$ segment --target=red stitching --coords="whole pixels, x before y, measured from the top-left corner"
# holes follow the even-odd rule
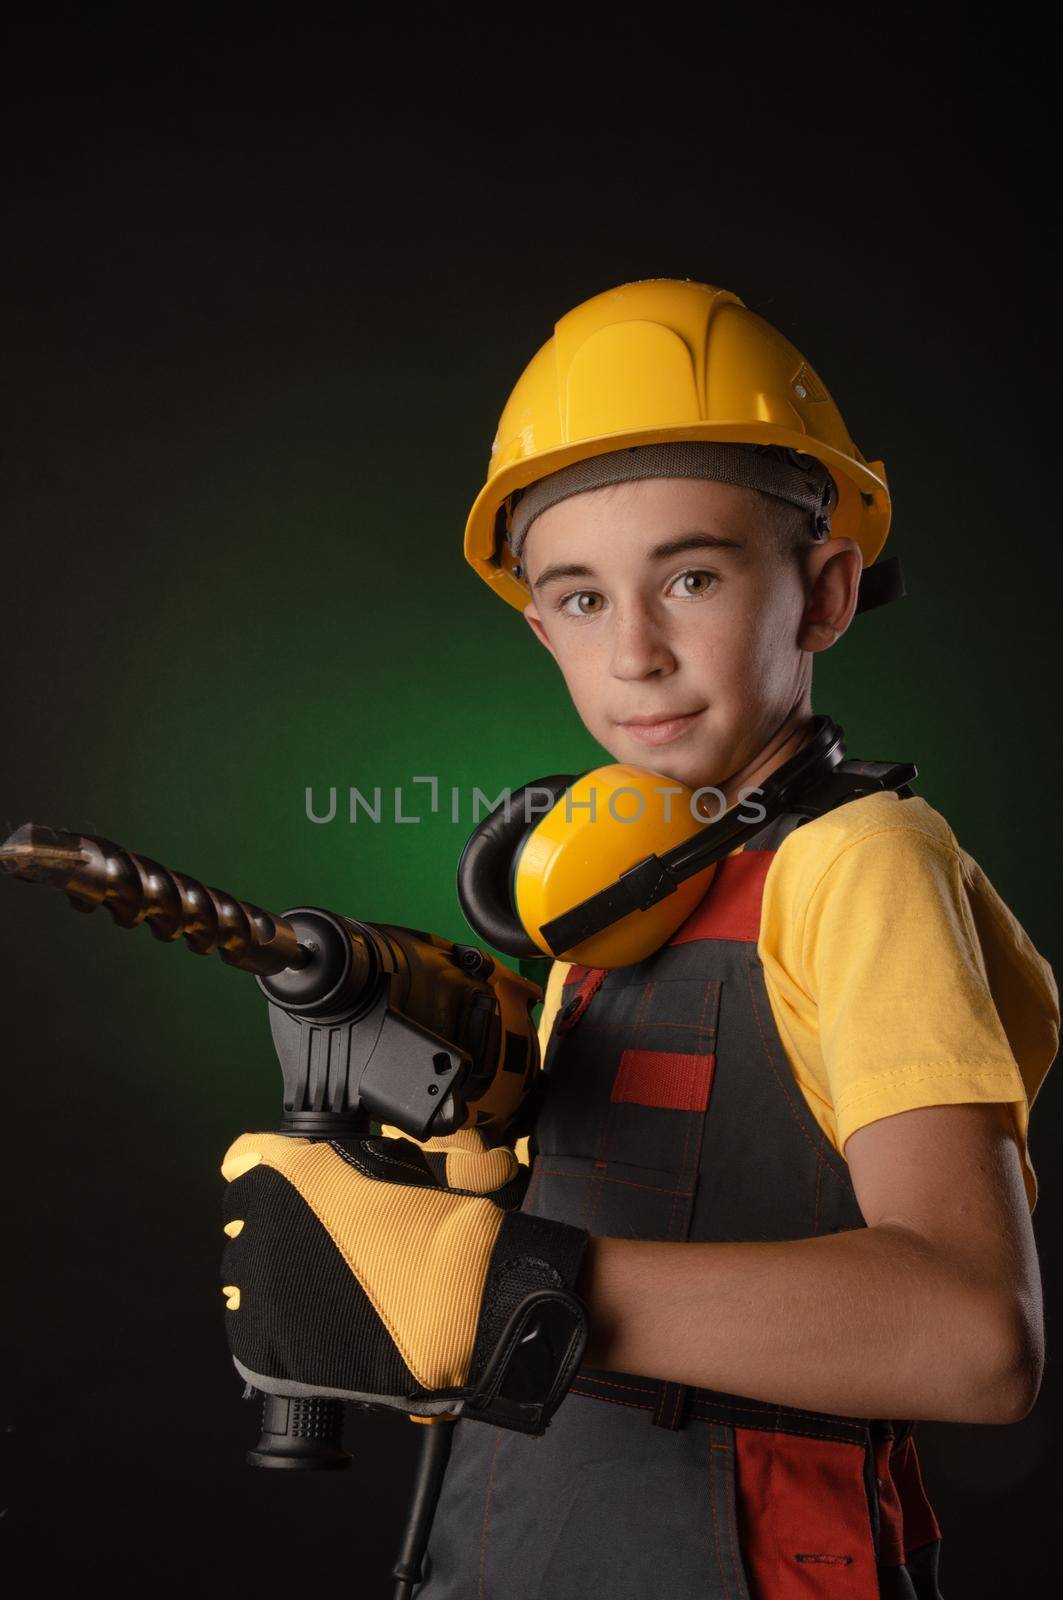
[[[579,1387],[574,1382],[570,1387],[569,1392],[584,1398],[591,1398],[604,1403],[610,1403],[630,1409],[638,1409],[645,1412],[652,1411],[652,1405],[624,1400],[608,1395],[599,1395]],[[710,1448],[733,1454],[732,1446],[712,1444]],[[700,1421],[703,1419],[694,1419]]]
[[[680,1166],[679,1182],[690,1184],[691,1180],[687,1173],[687,1158],[691,1129],[696,1118],[701,1129],[707,1114],[707,1101],[705,1109],[699,1113],[687,1112],[684,1136],[684,1143]],[[679,1196],[677,1190],[673,1195],[669,1213],[668,1232],[668,1237],[672,1236],[675,1225],[676,1202]],[[687,1192],[693,1194],[692,1189]]]
[[[746,978],[751,1006],[764,1053],[773,1074],[782,1091],[788,1107],[801,1135],[818,1156],[839,1185],[845,1187],[842,1177],[824,1158],[822,1142],[817,1145],[810,1136],[797,1111],[789,1089],[780,1076],[766,1038],[752,981],[752,962],[746,966]],[[794,1082],[791,1072],[791,1083]]]
[[[568,1172],[543,1167],[541,1170],[552,1176],[581,1179],[598,1183],[610,1182],[652,1191],[666,1195],[678,1194],[685,1195],[694,1191],[677,1191],[666,1187],[638,1183],[633,1180],[627,1180],[615,1177],[607,1173],[591,1173]]]
[[[649,1408],[638,1403],[618,1399],[612,1396],[602,1396],[591,1394],[572,1385],[569,1391],[582,1397],[593,1398],[604,1403],[610,1403],[633,1409],[647,1410]]]
[[[653,1390],[644,1385],[619,1383],[614,1381],[601,1378],[592,1378],[584,1376],[583,1381],[614,1388],[647,1394],[652,1396]]]
[[[863,1441],[840,1438],[833,1434],[822,1433],[814,1430],[806,1430],[786,1425],[768,1429],[747,1428],[747,1431],[757,1431],[790,1435],[815,1438],[850,1447],[864,1449]],[[738,1430],[743,1426],[740,1422],[735,1422],[734,1427]]]
[[[740,1563],[737,1545],[737,1515],[735,1473],[733,1467],[729,1481],[730,1495],[728,1503],[728,1531],[734,1578],[739,1591],[744,1587],[744,1564]]]
[[[690,1186],[691,1194],[696,1194],[705,1123],[709,1114],[715,1077],[715,1052],[718,1030],[718,1017],[722,984],[722,979],[708,979],[699,1025],[699,1041],[704,1052],[706,1046],[712,1046],[706,1052],[710,1057],[710,1069],[705,1106],[698,1124],[698,1135],[689,1176],[686,1170],[686,1150],[684,1146],[684,1164],[682,1177]],[[692,1206],[687,1211],[685,1234],[689,1235]],[[706,1016],[711,998],[712,1012],[710,1021],[706,1025]]]
[[[708,1403],[719,1409],[726,1409],[734,1411],[748,1411],[748,1406],[729,1404],[723,1401],[714,1400]],[[815,1421],[820,1419],[813,1414],[791,1408],[786,1408],[787,1417],[801,1417]],[[772,1414],[779,1417],[783,1416],[781,1410],[776,1407],[772,1407]],[[861,1429],[861,1424],[853,1421],[853,1429]],[[831,1437],[828,1435],[816,1435],[820,1437]],[[707,1403],[700,1401],[696,1403]]]
[[[694,1115],[698,1117],[698,1134],[697,1149],[700,1155],[704,1126],[711,1100],[712,1084],[715,1073],[715,1064],[713,1060],[710,1072],[705,1105],[701,1112],[689,1114],[686,1124],[679,1182],[684,1182],[690,1186],[689,1193],[693,1194],[696,1188],[696,1174],[687,1174],[687,1154]],[[698,1034],[699,1054],[712,1054],[705,1051],[704,1046],[708,1041],[705,1037],[705,1018],[710,996],[718,995],[721,985],[719,980],[708,978],[702,999],[702,1007],[697,1028]],[[676,1211],[678,1192],[673,1194],[669,1215],[668,1236],[672,1236],[676,1223]],[[687,1208],[685,1233],[689,1233],[690,1208]],[[715,1027],[712,1031],[714,1043]],[[714,1020],[717,1011],[714,1006]]]
[[[665,1020],[655,1020],[652,1024],[653,1030],[666,1029],[694,1034],[700,1032],[697,1024],[682,1022],[669,1022]],[[632,1024],[623,1022],[596,1021],[596,1029],[600,1032],[618,1031],[627,1032]],[[713,982],[720,984],[722,980],[714,979]]]
[[[717,1511],[717,1475],[711,1464],[711,1455],[707,1458],[709,1463],[710,1491],[714,1538],[714,1546],[717,1558],[724,1595],[724,1600],[730,1600],[730,1592],[724,1567]],[[710,1443],[711,1439],[711,1423],[710,1425]]]
[[[599,1137],[593,1160],[607,1164],[615,1124],[616,1108],[610,1101],[606,1106],[606,1114],[599,1125]],[[590,1211],[585,1225],[589,1233],[594,1234],[594,1225],[599,1203],[603,1192],[600,1188],[592,1191]],[[634,1024],[633,1031],[637,1030],[638,1020],[646,1000],[646,989],[644,989]]]
[[[644,1385],[622,1383],[598,1377],[584,1377],[584,1381],[611,1387],[631,1390],[652,1395],[653,1390]],[[750,1410],[748,1405],[734,1404],[714,1399],[712,1401],[696,1400],[695,1404],[711,1404],[714,1408],[741,1412]],[[816,1415],[792,1408],[787,1408],[786,1417],[798,1417],[816,1421],[820,1419]],[[771,1414],[778,1418],[783,1417],[778,1407],[771,1407]],[[854,1430],[860,1430],[861,1424],[855,1421],[851,1424]],[[821,1434],[812,1436],[830,1438],[830,1435]],[[859,1442],[843,1440],[841,1442]]]
[[[493,1490],[493,1481],[496,1461],[502,1438],[502,1433],[499,1429],[499,1435],[496,1441],[492,1457],[486,1496],[482,1533],[479,1578],[479,1598],[483,1600],[485,1593],[484,1589],[487,1534],[490,1506]]]
[[[767,1488],[763,1507],[757,1507],[762,1514],[766,1508],[771,1507],[770,1529],[776,1554],[776,1567],[779,1571],[784,1570],[783,1564],[784,1558],[776,1508],[779,1503],[779,1498],[774,1492],[774,1480],[775,1476],[779,1434],[774,1428],[769,1435],[770,1445],[766,1476]],[[739,1470],[736,1461],[736,1497],[739,1491],[738,1486]]]
[[[743,1431],[767,1432],[773,1439],[773,1456],[775,1447],[774,1442],[777,1433],[814,1438],[851,1447],[863,1448],[863,1442],[836,1437],[832,1434],[786,1426],[775,1428],[747,1428]],[[652,1402],[635,1402],[620,1399],[610,1395],[600,1395],[592,1390],[581,1388],[574,1382],[568,1391],[582,1397],[644,1411],[652,1411]],[[712,1427],[711,1419],[701,1416],[694,1410],[690,1420]],[[734,1431],[742,1430],[742,1423],[736,1423],[732,1425],[717,1424],[721,1426],[733,1426]],[[732,1446],[716,1445],[712,1448],[732,1451]],[[722,1406],[723,1409],[736,1410],[741,1408]]]

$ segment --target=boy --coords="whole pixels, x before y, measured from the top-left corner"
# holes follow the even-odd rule
[[[674,1245],[662,1229],[642,1231],[656,1177],[618,1165],[617,1103],[605,1087],[594,1117],[566,1085],[602,1059],[606,1078],[636,1037],[591,1028],[601,989],[549,1060],[558,1086],[538,1143],[526,1208],[591,1228],[580,1288],[592,1311],[585,1367],[633,1377],[576,1382],[541,1444],[459,1435],[438,1515],[424,1597],[446,1596],[455,1553],[443,1526],[467,1526],[478,1491],[487,1593],[503,1591],[503,1564],[533,1532],[535,1492],[566,1496],[534,1540],[536,1581],[504,1583],[507,1594],[674,1594],[819,1592],[872,1594],[861,1551],[830,1525],[829,1498],[846,1503],[814,1437],[777,1434],[772,1471],[762,1430],[717,1424],[677,1472],[679,1430],[649,1427],[650,1378],[844,1416],[1004,1421],[1026,1414],[1036,1392],[1041,1355],[1039,1289],[1028,1215],[1036,1194],[1025,1146],[1026,1109],[1054,1055],[1058,1013],[1052,974],[943,821],[924,801],[884,793],[757,841],[774,870],[763,886],[756,947],[771,1013],[754,1017],[783,1047],[796,1140],[819,1136],[820,1203],[847,1166],[859,1213],[775,1234],[798,1242]],[[568,316],[529,368],[501,423],[496,459],[523,437],[554,452],[508,504],[508,551],[526,585],[524,619],[557,661],[582,722],[614,759],[648,767],[692,788],[713,784],[733,803],[798,750],[811,715],[812,658],[843,635],[855,613],[861,570],[881,549],[884,517],[868,541],[817,535],[813,510],[707,475],[728,463],[697,458],[700,417],[742,412],[742,383],[758,391],[752,410],[784,436],[803,425],[844,450],[847,438],[818,378],[795,353],[783,352],[785,387],[771,368],[779,337],[706,285],[651,280],[598,296]],[[773,1181],[757,1161],[757,1132],[724,1103],[728,1080],[724,1012],[739,1005],[722,978],[710,1104],[744,1145],[712,1152],[735,1166],[727,1181],[706,1169],[712,1112],[704,1125],[698,1183],[737,1219],[705,1207],[686,1239],[755,1239],[738,1222],[759,1217],[762,1242],[778,1220],[746,1189]],[[909,1478],[907,1529],[891,1503],[882,1592],[905,1593],[900,1570],[907,1544],[915,1584],[934,1594],[937,1528],[917,1497],[912,1446],[892,1464]],[[813,1474],[826,1548],[818,1550],[798,1488],[789,1543],[786,1472]],[[540,1031],[547,1050],[561,1003],[585,975],[554,963]],[[493,1460],[492,1492],[463,1470],[463,1446]],[[737,1453],[739,1549],[730,1547],[726,1496]],[[508,557],[492,573],[479,556],[474,511],[467,549],[481,573],[501,589]],[[704,1488],[711,1456],[722,1484],[699,1505],[688,1483]],[[730,438],[759,444],[769,430],[735,426]],[[678,1493],[696,1526],[664,1505]],[[706,940],[705,976],[721,972]],[[594,1443],[568,1438],[583,1424]],[[751,944],[720,929],[747,956]],[[682,416],[682,383],[695,392]],[[783,1134],[774,1158],[787,1168]]]
[[[543,1437],[467,1423],[455,1429],[418,1600],[688,1597],[777,1600],[806,1595],[937,1598],[938,1527],[920,1486],[912,1419],[1006,1422],[1025,1416],[1037,1395],[1043,1358],[1040,1285],[1029,1217],[1037,1191],[1026,1148],[1027,1110],[1056,1052],[1059,1012],[1053,974],[942,818],[923,799],[885,791],[810,817],[786,811],[723,860],[701,904],[656,956],[612,972],[554,963],[540,1027],[547,1091],[528,1148],[532,1176],[520,1210],[586,1235],[574,1289],[589,1311],[590,1338],[579,1373]],[[686,280],[647,280],[597,296],[566,316],[520,380],[503,416],[488,482],[470,514],[465,553],[553,655],[587,731],[613,756],[692,787],[714,785],[732,806],[800,750],[810,734],[812,657],[837,642],[874,591],[861,577],[886,540],[890,508],[881,467],[859,456],[818,376],[788,343],[730,295]]]

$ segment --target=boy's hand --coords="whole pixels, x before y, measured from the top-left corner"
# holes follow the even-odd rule
[[[366,1138],[320,1141],[268,1133],[241,1135],[226,1152],[223,1276],[229,1344],[239,1372],[264,1393],[325,1394],[422,1415],[454,1412],[533,1434],[542,1434],[577,1369],[586,1339],[586,1311],[573,1292],[587,1239],[585,1230],[517,1211],[527,1178],[508,1146],[487,1150],[474,1129],[442,1139]]]

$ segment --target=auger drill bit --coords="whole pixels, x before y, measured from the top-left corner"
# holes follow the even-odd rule
[[[373,1123],[396,1126],[418,1141],[469,1127],[506,1129],[524,1103],[539,1063],[532,1007],[541,997],[540,989],[478,949],[430,933],[391,924],[364,922],[321,907],[292,906],[279,916],[94,834],[64,831],[29,822],[0,842],[0,873],[57,887],[79,912],[104,906],[123,929],[146,923],[155,938],[169,943],[181,938],[198,955],[217,953],[229,966],[251,974],[269,1003],[269,1022],[284,1081],[283,1117],[278,1131],[311,1138],[364,1137]]]
[[[262,977],[304,966],[311,954],[299,941],[294,927],[281,917],[128,850],[101,836],[64,832],[29,821],[0,843],[0,871],[28,880],[48,884],[64,892],[74,909],[88,913],[104,905],[118,925],[130,929],[145,921],[154,937],[167,943],[183,937],[189,949],[200,956],[217,953],[226,964]]]

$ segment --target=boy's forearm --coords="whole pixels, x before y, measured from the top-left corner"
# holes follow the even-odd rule
[[[988,1286],[971,1283],[961,1266],[907,1228],[883,1225],[798,1241],[778,1243],[682,1243],[591,1238],[578,1288],[589,1307],[591,1332],[584,1363],[841,1415],[1007,1423],[1026,1413],[1032,1400],[1023,1352],[1002,1298]]]

